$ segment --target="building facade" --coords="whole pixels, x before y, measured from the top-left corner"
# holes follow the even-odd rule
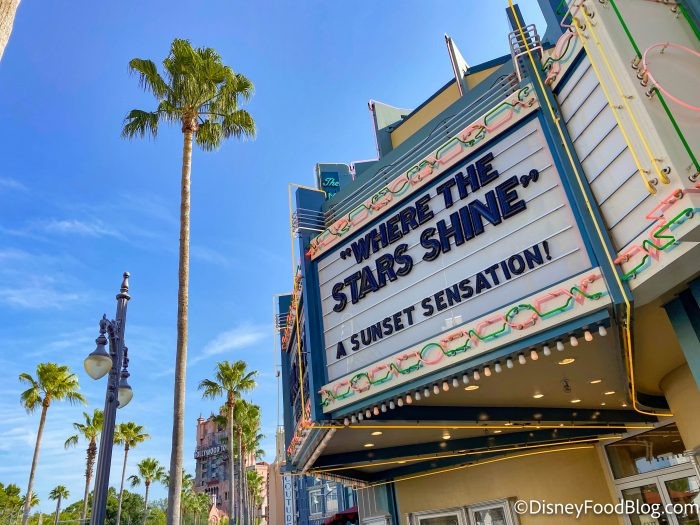
[[[629,0],[539,1],[548,29],[542,37],[511,2],[506,10],[510,27],[502,32],[512,53],[471,68],[449,36],[445,39],[454,78],[414,110],[400,110],[371,101],[379,159],[353,165],[319,164],[317,188],[297,187],[292,210],[297,265],[292,294],[279,296],[276,307],[281,346],[287,464],[289,472],[355,485],[361,523],[432,525],[569,523],[698,524],[700,431],[700,162],[700,105],[696,94],[700,79],[699,4]]]
[[[194,455],[196,461],[194,487],[194,491],[198,493],[205,493],[211,496],[215,496],[216,507],[228,514],[230,510],[231,500],[228,493],[228,479],[229,473],[226,428],[220,424],[212,417],[205,419],[200,416],[197,421],[197,429],[196,436],[197,442]]]

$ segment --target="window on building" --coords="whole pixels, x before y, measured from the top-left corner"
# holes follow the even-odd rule
[[[336,513],[338,510],[338,496],[337,485],[328,483],[327,489],[325,496],[325,514],[330,515]]]
[[[512,509],[510,500],[502,499],[478,503],[457,508],[433,510],[409,514],[409,525],[518,525],[518,520]]]
[[[611,443],[605,447],[613,475],[618,479],[645,473],[689,462],[689,458],[683,455],[685,448],[676,424],[675,423],[664,426]]]
[[[322,503],[322,490],[320,489],[309,490],[309,515],[320,514],[323,512]]]

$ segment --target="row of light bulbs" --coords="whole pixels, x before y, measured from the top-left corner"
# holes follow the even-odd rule
[[[413,394],[409,393],[397,398],[363,410],[344,418],[343,425],[348,426],[370,418],[402,406],[412,404],[414,400],[419,401],[423,398],[428,398],[431,394],[438,395],[441,390],[447,392],[450,388],[449,380],[443,380],[441,387],[436,383],[430,386],[415,390]],[[500,361],[495,361],[492,369],[490,364],[483,366],[483,375],[487,377],[491,376],[493,372],[501,373],[503,368]],[[515,358],[522,365],[526,364],[527,360],[524,352],[520,352]],[[479,368],[473,370],[471,375],[474,381],[479,381],[482,375]],[[570,345],[575,348],[579,343],[577,336],[573,333],[569,339]],[[505,366],[510,369],[514,367],[514,357],[508,356],[505,361]],[[541,349],[544,356],[551,356],[551,349],[546,342]],[[531,349],[530,358],[533,362],[539,359],[538,349]],[[593,335],[589,330],[585,330],[583,334],[585,341],[589,342],[593,340]],[[565,347],[563,341],[559,339],[555,344],[556,351],[563,351]],[[465,372],[461,377],[463,385],[468,385],[470,381],[469,373]],[[607,336],[607,329],[602,324],[598,326],[599,336]],[[460,385],[458,377],[453,377],[451,381],[453,387],[457,389]]]

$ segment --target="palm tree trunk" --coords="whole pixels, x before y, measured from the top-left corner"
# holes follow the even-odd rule
[[[243,454],[242,445],[242,433],[239,428],[238,435],[238,446],[239,468],[240,474],[238,480],[238,486],[240,506],[239,507],[241,510],[240,514],[242,518],[242,520],[246,520],[245,510],[244,505],[244,495],[243,491],[244,485],[244,477],[245,471]],[[243,521],[244,525],[247,521]]]
[[[230,399],[227,403],[228,407],[227,413],[229,460],[228,500],[229,506],[229,521],[230,525],[236,523],[234,519],[237,509],[235,503],[235,487],[234,483],[235,469],[235,463],[233,437],[233,405]]]
[[[85,524],[87,516],[88,500],[89,492],[97,450],[96,442],[92,439],[86,452],[86,465],[85,480],[86,478],[84,493],[83,506],[81,516],[81,522]]]
[[[148,496],[149,492],[150,482],[146,481],[145,484],[144,508],[143,525],[146,525],[146,523],[148,512]]]
[[[0,59],[1,59],[12,30],[16,12],[19,4],[19,0],[0,0]]]
[[[184,438],[185,381],[187,357],[188,325],[189,246],[190,238],[190,184],[193,130],[191,126],[197,123],[191,123],[187,129],[183,124],[184,140],[183,145],[181,185],[179,263],[178,309],[177,318],[177,341],[175,373],[172,442],[170,468],[170,482],[168,490],[168,500],[167,525],[179,524],[182,481],[183,444]]]
[[[59,494],[56,507],[55,516],[54,525],[57,525],[58,524],[60,512],[61,498],[60,494]]]
[[[22,521],[22,525],[27,525],[30,510],[35,473],[39,455],[41,441],[43,434],[47,410],[50,402],[45,399],[42,404],[42,408],[35,446],[32,462],[23,512]]]
[[[126,470],[128,452],[129,450],[129,444],[125,442],[124,452],[124,456],[122,472],[121,479],[120,489],[118,501],[118,506],[116,520],[116,525],[120,525],[120,521],[122,505],[124,489],[125,470]]]

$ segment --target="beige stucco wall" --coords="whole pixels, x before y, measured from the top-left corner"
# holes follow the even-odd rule
[[[511,497],[526,500],[544,500],[555,503],[583,503],[587,498],[599,503],[615,503],[609,490],[597,450],[592,447],[522,457],[395,483],[401,525],[407,523],[407,513],[469,505],[489,500]],[[520,515],[520,525],[536,525],[541,523],[616,524],[620,523],[617,517],[585,515],[578,520],[570,516],[536,516]]]
[[[700,446],[700,420],[698,416],[700,404],[700,392],[687,364],[684,364],[671,372],[661,380],[661,387],[671,410],[674,416],[684,444],[687,449],[694,449]]]

